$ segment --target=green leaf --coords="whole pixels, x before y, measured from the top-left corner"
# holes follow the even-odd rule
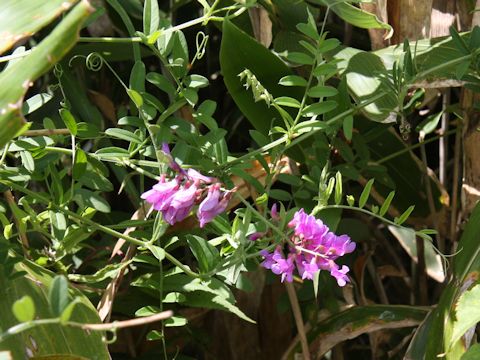
[[[433,358],[440,354],[446,353],[448,359],[459,359],[466,352],[464,340],[454,342],[452,338],[455,320],[455,310],[463,293],[476,282],[476,277],[480,270],[480,248],[478,245],[478,234],[480,230],[480,204],[477,204],[470,216],[457,247],[458,251],[454,258],[453,264],[452,277],[442,294],[438,304],[432,312],[430,317],[431,321],[421,326],[416,332],[427,333],[427,342],[424,337],[414,337],[409,349],[415,350],[415,357],[428,359]],[[479,290],[475,289],[475,293]]]
[[[68,286],[68,282],[66,278],[61,275],[57,275],[53,280],[49,289],[49,302],[51,310],[55,317],[60,317],[60,316],[68,305],[69,301]]]
[[[77,124],[72,114],[68,109],[63,108],[59,110],[59,112],[61,117],[66,126],[69,130],[72,135],[75,136],[77,135]]]
[[[348,141],[351,141],[353,136],[353,124],[354,120],[353,116],[349,115],[350,116],[345,117],[343,123],[343,130],[345,137]]]
[[[406,209],[405,212],[398,217],[395,221],[396,224],[400,225],[406,221],[414,209],[415,206],[413,205]]]
[[[290,75],[282,77],[279,81],[279,84],[283,86],[296,86],[303,87],[307,86],[307,80],[302,77],[295,75]]]
[[[81,149],[79,147],[75,152],[75,156],[74,163],[72,171],[72,175],[75,180],[77,180],[81,178],[85,172],[86,171],[88,162],[86,153]]]
[[[329,63],[325,63],[317,66],[313,71],[313,75],[318,77],[321,76],[326,76],[324,77],[329,78],[332,76],[337,72],[337,67],[334,65]]]
[[[115,138],[138,144],[141,144],[142,142],[141,138],[137,135],[130,131],[124,129],[114,128],[110,128],[105,130],[105,134]]]
[[[143,99],[141,95],[136,90],[132,89],[127,89],[127,94],[128,94],[130,98],[136,106],[138,108],[140,108],[143,104]]]
[[[27,322],[33,320],[35,317],[35,305],[31,297],[25,294],[23,297],[16,301],[14,303],[12,307],[12,311],[16,318],[20,322]]]
[[[290,107],[295,108],[300,108],[300,102],[297,100],[296,99],[284,96],[285,97],[280,97],[275,99],[274,101],[277,105],[282,106]]]
[[[149,251],[153,254],[158,261],[162,261],[165,257],[165,250],[162,248],[158,246],[153,245],[149,245],[148,247]]]
[[[209,84],[209,82],[207,78],[201,75],[193,74],[194,75],[187,76],[184,81],[185,86],[194,89],[207,87]]]
[[[238,75],[246,69],[251,71],[274,98],[286,96],[301,100],[303,95],[303,89],[295,87],[285,87],[278,85],[280,79],[289,75],[293,75],[292,70],[281,60],[267,49],[234,25],[226,19],[223,23],[223,30],[220,54],[220,63],[224,81],[229,93],[241,111],[255,128],[263,134],[268,134],[274,118],[273,126],[282,124],[283,122],[278,113],[273,107],[269,107],[263,102],[255,102],[251,92],[246,91]]]
[[[0,148],[4,146],[6,142],[13,138],[24,125],[24,120],[22,114],[22,100],[31,83],[51,68],[54,64],[51,59],[59,60],[66,54],[77,40],[81,24],[91,12],[91,8],[88,2],[82,1],[70,12],[65,16],[61,22],[39,45],[34,48],[30,54],[16,62],[0,73],[0,82],[2,86],[0,90]],[[21,31],[23,35],[29,29],[36,30],[51,20],[58,12],[54,10],[43,17],[38,8],[39,4],[24,0],[23,1],[9,0],[4,9],[0,14],[0,18],[8,17],[8,21],[0,21],[0,23],[10,26],[12,17],[17,19],[13,23],[19,26],[17,30],[13,30],[13,37],[2,36],[2,49],[6,49],[14,42],[18,41],[17,32]],[[46,1],[41,3],[43,8],[52,6],[62,12],[61,6],[66,3],[54,0],[48,6]],[[9,29],[1,29],[0,33],[11,33]],[[37,24],[33,26],[25,23]]]
[[[382,216],[384,216],[387,212],[393,199],[395,195],[395,191],[391,191],[393,192],[390,192],[382,205],[379,211],[379,215]]]
[[[152,72],[151,72],[146,75],[147,82],[148,81],[172,97],[175,96],[176,91],[175,88],[169,80],[163,75],[158,73]]]
[[[399,305],[372,305],[368,306],[355,306],[330,316],[325,319],[315,323],[307,333],[307,339],[310,346],[315,348],[317,357],[320,358],[336,345],[344,341],[352,339],[364,334],[392,329],[410,327],[414,326],[424,320],[428,312],[427,308]],[[297,338],[295,346],[291,347],[288,354],[285,358],[293,358],[295,353],[301,352],[301,347]]]
[[[145,64],[141,61],[136,61],[132,69],[130,76],[130,88],[127,92],[134,103],[139,107],[142,105],[141,97],[140,93],[145,91],[145,83],[146,73]]]
[[[33,157],[31,153],[27,151],[21,151],[20,153],[22,164],[26,170],[30,173],[33,173],[35,169],[35,162]]]
[[[198,95],[197,91],[191,88],[187,88],[182,91],[182,93],[185,98],[189,104],[193,107],[195,106],[198,101]]]
[[[308,19],[307,23],[300,23],[296,25],[296,28],[301,32],[307,36],[314,40],[318,40],[320,37],[317,28],[315,20],[311,13],[309,9],[307,8],[308,15]]]
[[[289,52],[286,57],[288,61],[299,64],[304,65],[311,65],[315,62],[314,58],[310,55],[302,52]]]
[[[110,358],[106,345],[102,340],[102,333],[94,331],[87,334],[84,329],[64,326],[57,324],[52,324],[45,326],[36,326],[15,334],[0,342],[0,354],[5,351],[11,352],[11,359],[25,359],[27,346],[34,351],[34,357],[41,358],[53,358],[55,354],[61,354],[62,359],[88,359],[97,360]],[[2,298],[0,302],[0,328],[4,331],[18,324],[18,320],[12,311],[14,304],[18,299],[20,294],[26,297],[30,297],[35,305],[34,319],[50,319],[56,316],[50,308],[48,298],[48,289],[52,287],[53,273],[25,259],[9,258],[9,261],[22,260],[14,264],[12,276],[8,276],[2,269],[0,273],[0,287],[2,291]],[[95,308],[85,296],[77,289],[73,287],[67,290],[75,299],[77,305],[70,315],[70,320],[79,323],[100,323],[101,321]],[[69,310],[69,304],[61,315],[64,320],[67,315],[65,311]]]
[[[119,272],[130,264],[133,261],[131,260],[127,261],[114,264],[110,264],[106,265],[93,274],[89,275],[73,274],[69,274],[68,277],[69,280],[77,283],[97,283],[102,281],[106,279],[111,279],[115,277]]]
[[[51,210],[49,212],[50,221],[52,226],[53,232],[53,234],[57,240],[63,240],[67,229],[67,221],[65,215],[62,213]]]
[[[340,45],[340,41],[338,39],[332,38],[328,38],[330,39],[323,39],[319,45],[318,50],[318,52],[323,53],[329,52],[330,51],[336,48]]]
[[[335,204],[338,205],[341,203],[342,199],[343,192],[342,185],[342,176],[340,172],[337,172],[335,176],[335,196],[334,194],[335,200]]]
[[[159,8],[157,0],[145,0],[144,4],[143,15],[143,31],[145,35],[149,35],[155,32],[159,27],[160,19],[160,15]]]
[[[128,158],[130,154],[129,154],[128,150],[122,148],[116,147],[106,147],[96,151],[95,154],[99,156],[101,158],[121,158],[126,157]]]
[[[164,321],[164,325],[167,327],[177,327],[186,325],[188,321],[187,320],[185,317],[177,316],[172,316]]]
[[[200,236],[192,235],[187,235],[187,241],[189,245],[191,250],[198,262],[201,273],[206,273],[212,270],[216,267],[220,260],[220,255],[217,249],[213,246],[206,240]]]
[[[366,184],[360,196],[359,201],[359,208],[363,208],[365,205],[369,197],[372,186],[375,180],[372,177]]]
[[[72,7],[78,0],[55,0],[33,3],[28,0],[4,0],[0,12],[0,31],[3,35],[0,39],[0,55],[22,39],[30,36],[37,31],[48,24],[58,16]],[[12,21],[12,16],[15,16],[15,21]]]
[[[426,271],[429,276],[439,282],[443,282],[445,278],[445,274],[442,262],[442,258],[437,254],[435,249],[430,241],[421,240],[424,241],[424,252]],[[408,228],[402,228],[390,225],[388,228],[411,258],[418,263],[417,246],[415,231]]]
[[[277,178],[277,180],[286,184],[297,187],[301,187],[303,183],[301,179],[295,175],[287,174],[280,173]]]
[[[470,328],[475,326],[480,320],[480,285],[475,285],[470,289],[463,293],[458,300],[455,307],[455,320],[453,324],[453,329],[450,342],[453,344],[459,340]]]
[[[106,200],[98,194],[88,190],[84,189],[76,189],[73,198],[78,204],[81,208],[85,208],[86,206],[91,207],[99,211],[104,213],[108,213],[111,211],[110,206]]]
[[[292,198],[291,193],[288,192],[284,190],[278,189],[271,189],[269,193],[270,198],[282,201],[290,201]]]
[[[334,96],[338,94],[338,90],[330,86],[318,85],[316,85],[308,90],[307,94],[311,97],[317,98]]]
[[[48,93],[41,93],[31,97],[24,102],[22,106],[22,114],[25,115],[31,114],[31,113],[40,108],[47,103],[53,98],[53,95]]]
[[[398,100],[385,79],[387,71],[381,58],[373,53],[363,52],[359,50],[350,48],[346,48],[337,53],[333,58],[344,61],[338,63],[338,67],[347,65],[343,74],[346,78],[348,89],[354,99],[357,103],[373,102],[367,105],[362,107],[361,110],[370,120],[381,122],[391,122],[395,120],[389,117],[397,105]],[[372,98],[377,99],[372,102]]]
[[[416,132],[417,130],[420,134],[420,138],[423,139],[426,135],[431,133],[436,129],[439,122],[443,114],[443,111],[440,112],[429,116],[424,120],[416,127]]]
[[[310,117],[312,116],[324,114],[334,109],[338,106],[337,102],[336,102],[332,100],[326,100],[328,101],[324,101],[316,103],[315,103],[304,108],[302,112],[302,116]]]
[[[303,121],[294,126],[294,133],[298,134],[307,133],[315,130],[322,129],[326,129],[329,127],[328,126],[325,122],[317,120],[306,120],[308,121]]]
[[[391,37],[393,33],[393,28],[387,23],[381,21],[373,14],[369,12],[365,11],[346,2],[335,0],[320,0],[324,5],[329,7],[336,14],[342,19],[347,22],[357,27],[367,29],[385,29],[389,31],[385,37],[387,39]]]
[[[480,358],[480,344],[474,344],[469,348],[467,352],[463,354],[460,360],[476,360]]]
[[[463,38],[461,37],[457,31],[454,26],[450,26],[449,31],[452,38],[454,44],[460,52],[464,54],[464,55],[468,55],[470,54],[470,50]]]

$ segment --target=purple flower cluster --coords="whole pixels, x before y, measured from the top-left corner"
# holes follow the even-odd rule
[[[313,216],[306,214],[303,209],[299,209],[295,214],[293,219],[287,225],[295,230],[290,239],[288,255],[285,257],[281,247],[278,245],[272,254],[265,250],[260,252],[264,259],[261,265],[276,274],[281,276],[281,281],[287,280],[290,283],[293,279],[293,272],[296,266],[298,272],[302,279],[313,279],[314,274],[320,270],[328,270],[332,276],[336,279],[339,286],[344,286],[349,280],[347,275],[349,268],[344,265],[341,267],[334,262],[340,257],[355,250],[356,244],[350,240],[349,236],[345,235],[338,236],[329,230],[329,229],[321,220],[317,219]]]
[[[172,225],[186,218],[191,212],[194,206],[198,204],[197,217],[200,223],[200,227],[213,220],[214,217],[226,210],[229,201],[231,196],[231,192],[223,191],[219,182],[214,178],[205,176],[193,169],[189,169],[186,171],[179,166],[171,157],[168,145],[164,144],[162,148],[165,155],[171,159],[170,163],[170,167],[178,173],[174,178],[168,181],[165,175],[162,175],[160,181],[150,190],[142,194],[141,198],[151,204],[154,209],[161,212],[165,221]]]

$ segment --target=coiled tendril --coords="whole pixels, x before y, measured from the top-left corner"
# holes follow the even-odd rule
[[[99,53],[95,52],[94,52],[87,55],[89,56],[79,55],[73,56],[69,61],[69,66],[71,67],[74,60],[78,58],[85,58],[85,65],[88,70],[93,71],[99,71],[103,66],[105,62],[105,60]]]
[[[95,52],[93,52],[88,55],[85,60],[87,69],[93,71],[98,71],[102,68],[105,61],[103,57],[99,54]]]

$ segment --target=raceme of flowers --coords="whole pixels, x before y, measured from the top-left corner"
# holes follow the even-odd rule
[[[221,189],[221,185],[217,179],[205,176],[193,169],[189,169],[186,171],[175,162],[171,156],[168,144],[163,144],[162,149],[165,154],[170,160],[170,168],[176,171],[177,175],[172,179],[169,180],[165,174],[162,175],[159,182],[151,189],[142,194],[141,198],[145,200],[152,205],[154,209],[161,212],[165,221],[172,225],[186,218],[191,212],[195,205],[199,205],[196,214],[201,227],[213,220],[215,216],[225,211],[232,193]]]
[[[339,286],[344,286],[349,280],[347,275],[349,268],[344,265],[341,267],[335,262],[338,258],[355,250],[356,244],[350,240],[349,236],[345,235],[337,235],[330,231],[328,227],[320,220],[311,215],[307,215],[302,208],[295,213],[293,220],[289,222],[288,227],[293,228],[295,232],[291,235],[288,247],[288,253],[286,258],[281,246],[277,246],[271,254],[266,250],[261,251],[264,260],[261,264],[264,268],[269,269],[274,273],[281,276],[281,281],[292,282],[295,267],[302,279],[312,279],[316,272],[320,270],[328,270],[336,280]],[[254,234],[251,240],[258,239],[258,234]]]

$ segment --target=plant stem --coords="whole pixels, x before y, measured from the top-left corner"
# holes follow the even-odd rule
[[[456,132],[456,129],[453,129],[434,137],[428,138],[430,139],[425,140],[421,143],[418,143],[414,145],[405,148],[389,155],[377,161],[376,160],[376,164],[381,164],[390,160],[405,153],[422,146],[422,144],[426,144],[437,140],[440,138],[450,135]]]
[[[106,226],[97,223],[89,219],[69,210],[52,203],[46,198],[39,194],[10,181],[0,180],[0,182],[8,186],[26,194],[36,199],[52,208],[65,214],[77,221],[89,225],[98,230],[117,238],[121,238],[135,245],[148,248],[145,242],[130,236],[114,230]],[[200,277],[200,275],[192,271],[173,256],[164,250],[165,256],[168,260],[181,269],[188,275],[194,277]]]
[[[311,360],[309,347],[301,312],[297,296],[294,288],[292,284],[286,281],[285,285],[290,302],[292,310],[296,324],[298,333],[302,349],[303,360]]]

